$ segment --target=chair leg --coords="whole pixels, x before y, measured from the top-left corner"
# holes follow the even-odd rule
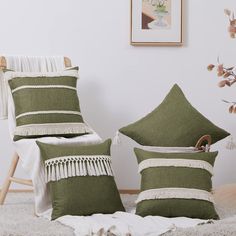
[[[14,153],[12,160],[11,165],[9,169],[8,173],[3,185],[0,195],[0,205],[3,205],[7,194],[11,183],[11,176],[12,178],[14,174],[19,160],[19,157],[17,153]]]

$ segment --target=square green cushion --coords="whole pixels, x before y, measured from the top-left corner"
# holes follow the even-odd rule
[[[141,191],[136,202],[137,203],[136,214],[141,216],[154,215],[169,217],[187,217],[205,219],[217,219],[219,218],[215,210],[213,202],[213,196],[211,192],[212,188],[212,183],[211,179],[212,175],[214,162],[218,152],[181,153],[163,153],[146,151],[141,149],[136,148],[134,149],[139,165],[139,171],[141,174]]]
[[[120,129],[120,132],[134,140],[141,145],[152,146],[179,147],[195,146],[195,145],[200,137],[207,134],[211,135],[213,144],[214,143],[228,136],[229,133],[215,125],[195,109],[188,101],[179,86],[175,84],[161,104],[152,112],[143,118],[134,123]]]
[[[117,211],[125,211],[121,201],[120,197],[113,175],[111,167],[111,162],[110,151],[111,141],[110,139],[101,144],[85,146],[72,145],[68,146],[46,144],[36,141],[41,151],[41,156],[45,166],[45,171],[46,179],[48,183],[50,191],[53,209],[52,216],[52,220],[64,215],[91,215],[97,213],[111,214]]]
[[[84,123],[83,118],[81,114],[79,100],[76,87],[78,75],[78,68],[75,67],[59,73],[44,75],[30,76],[27,72],[25,78],[23,73],[12,73],[12,77],[8,82],[11,90],[15,107],[16,127],[14,134],[14,140],[16,141],[23,138],[35,138],[47,136],[73,137],[91,132],[90,128]]]

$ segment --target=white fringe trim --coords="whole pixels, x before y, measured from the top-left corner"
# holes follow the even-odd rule
[[[136,199],[136,204],[140,202],[145,200],[164,199],[192,199],[203,200],[208,201],[214,203],[214,201],[212,193],[208,192],[208,191],[196,189],[186,188],[162,188],[158,189],[152,189],[144,191],[140,193],[137,200]]]
[[[140,147],[144,150],[149,151],[164,153],[195,153],[202,152],[202,150],[197,149],[199,148],[191,147],[168,147],[152,146],[144,146]]]
[[[13,78],[24,77],[62,77],[60,76],[76,77],[78,80],[79,78],[78,70],[62,70],[64,71],[50,72],[41,72],[43,73],[37,72],[10,72],[12,71],[5,72],[5,76],[4,76],[7,81],[13,79]]]
[[[77,91],[77,89],[75,87],[63,85],[27,85],[18,87],[17,88],[12,90],[12,93],[14,93],[20,90],[27,89],[48,89],[55,88],[68,89]]]
[[[67,134],[76,134],[89,133],[93,133],[92,129],[90,127],[83,123],[47,123],[43,124],[32,124],[20,126],[17,126],[13,135],[24,136],[44,135],[48,135]]]
[[[103,176],[101,175],[109,176],[113,176],[113,172],[111,162],[111,157],[106,155],[86,155],[84,156],[69,156],[59,157],[51,159],[45,161],[45,174],[46,182],[54,181],[58,181],[58,180],[76,176]]]
[[[23,113],[17,116],[16,115],[16,119],[18,119],[25,116],[33,115],[48,114],[70,114],[77,115],[81,116],[81,112],[74,111],[58,110],[51,110],[49,111],[39,111],[29,112]]]
[[[179,167],[196,168],[203,169],[207,171],[212,175],[213,175],[213,166],[207,162],[202,160],[198,160],[180,159],[170,159],[164,158],[156,159],[152,158],[154,159],[150,159],[142,161],[139,165],[139,170],[138,168],[139,173],[143,171],[144,169],[156,167]]]

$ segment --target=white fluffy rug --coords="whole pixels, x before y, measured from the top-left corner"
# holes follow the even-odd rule
[[[0,207],[0,236],[73,236],[73,231],[69,228],[64,226],[59,223],[55,222],[51,222],[47,220],[34,216],[33,197],[33,193],[8,193],[6,204]],[[194,228],[184,229],[177,229],[173,232],[166,233],[165,236],[214,236],[229,235],[236,236],[236,209],[228,209],[218,204],[217,206],[217,210],[222,219],[223,220],[218,221],[213,224],[201,225]],[[126,208],[132,208],[134,200],[136,199],[136,195],[122,195],[122,199]]]

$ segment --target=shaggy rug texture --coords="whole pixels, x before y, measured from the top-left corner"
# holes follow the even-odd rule
[[[34,215],[34,202],[32,193],[8,193],[6,204],[0,207],[0,236],[73,236],[73,230],[56,222],[51,222],[45,219],[39,218]],[[217,210],[222,220],[215,222],[211,224],[200,225],[194,228],[182,229],[179,228],[172,232],[165,233],[164,236],[224,236],[236,236],[236,209],[229,209],[219,204],[217,206]],[[127,210],[134,206],[135,195],[122,195],[122,199]]]

